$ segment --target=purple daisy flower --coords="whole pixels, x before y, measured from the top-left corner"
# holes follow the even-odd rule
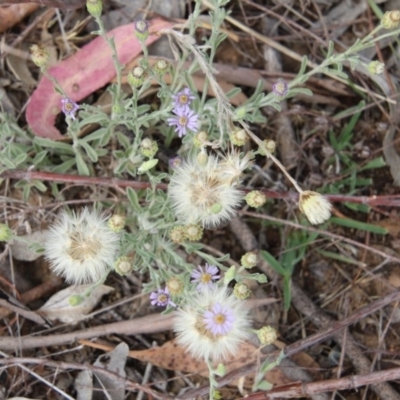
[[[176,116],[167,119],[169,126],[175,126],[175,130],[178,134],[180,138],[187,134],[187,130],[196,131],[198,128],[198,115],[192,110],[188,108],[182,108],[180,109],[175,109],[173,110]]]
[[[180,156],[176,156],[170,159],[169,160],[169,166],[172,168],[170,169],[174,169],[181,165],[182,161],[182,158]]]
[[[168,288],[164,288],[166,289],[160,289],[159,288],[157,292],[152,292],[150,295],[151,303],[152,305],[163,306],[167,306],[169,305],[173,307],[177,307],[175,303],[171,301],[169,293]]]
[[[200,290],[204,289],[210,286],[212,286],[213,282],[213,280],[219,279],[221,275],[217,275],[219,271],[217,267],[212,265],[208,265],[206,262],[204,269],[203,271],[203,267],[199,266],[198,265],[198,270],[194,270],[191,275],[191,278],[193,278],[191,282],[194,283],[198,282],[197,289]]]
[[[212,308],[211,311],[207,311],[204,313],[204,317],[203,321],[207,330],[208,330],[215,336],[227,335],[232,329],[234,324],[235,318],[233,310],[226,306],[223,306],[219,303],[215,303]]]
[[[179,92],[175,95],[171,95],[174,100],[174,110],[177,110],[186,109],[190,106],[191,102],[191,101],[195,99],[195,96],[194,96],[189,88],[186,88]]]
[[[75,120],[75,112],[79,109],[79,105],[77,103],[70,99],[66,97],[61,100],[62,106],[62,110],[66,116]]]
[[[288,86],[286,82],[282,80],[277,81],[279,82],[274,83],[272,89],[274,94],[279,97],[285,97],[288,92]]]

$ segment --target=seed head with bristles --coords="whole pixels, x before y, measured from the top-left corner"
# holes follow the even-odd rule
[[[74,213],[62,212],[59,216],[57,220],[51,228],[44,244],[46,258],[49,260],[51,268],[56,274],[64,277],[67,282],[75,284],[95,283],[105,276],[109,270],[115,259],[119,248],[119,234],[111,230],[107,225],[106,218],[98,211],[85,208],[81,213]]]
[[[205,227],[215,227],[231,218],[235,214],[235,209],[240,203],[242,199],[242,194],[232,182],[232,175],[228,172],[226,167],[222,168],[218,161],[217,157],[210,155],[205,165],[200,166],[195,158],[188,159],[175,169],[168,188],[169,198],[174,212],[177,218],[186,224],[200,223]]]

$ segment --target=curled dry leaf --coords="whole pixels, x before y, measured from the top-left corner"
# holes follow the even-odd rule
[[[58,292],[49,299],[37,312],[37,313],[50,320],[58,320],[64,323],[73,323],[78,321],[87,315],[98,303],[103,295],[105,295],[113,291],[113,288],[105,285],[101,285],[93,289],[89,297],[84,297],[82,301],[79,305],[73,306],[70,303],[70,297],[79,295],[83,296],[85,293],[92,285],[74,285]]]
[[[37,252],[31,244],[43,245],[48,234],[48,230],[41,231],[37,231],[19,237],[23,240],[13,239],[10,245],[11,250],[13,258],[22,261],[27,261],[31,262],[39,258],[42,254]]]
[[[78,102],[105,85],[111,81],[116,74],[110,48],[102,37],[98,37],[69,57],[48,70],[49,74],[56,78],[63,90],[71,100]],[[48,78],[43,77],[30,99],[26,111],[26,120],[35,135],[55,140],[63,139],[62,133],[55,127],[56,115],[61,112],[61,102],[62,96],[54,90],[53,85]],[[141,53],[141,46],[134,34],[133,24],[129,24],[114,29],[107,34],[114,37],[118,57],[121,64],[126,64]],[[151,20],[150,32],[154,32],[171,27],[171,23],[158,19]],[[150,45],[160,37],[153,34],[147,38],[146,43]]]

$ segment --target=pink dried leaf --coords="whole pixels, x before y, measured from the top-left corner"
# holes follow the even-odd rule
[[[62,88],[71,100],[78,102],[108,83],[116,76],[110,48],[102,37],[98,37],[79,50],[72,56],[60,62],[49,70],[50,74],[57,79]],[[43,77],[30,98],[26,112],[26,118],[29,126],[35,135],[49,139],[58,140],[64,138],[55,126],[56,117],[61,111],[61,102],[62,96],[55,91],[49,78]],[[116,46],[118,57],[121,64],[127,64],[141,53],[141,46],[134,34],[134,24],[128,24],[114,29],[107,34],[113,36]],[[155,19],[150,22],[150,33],[171,27],[172,23],[159,19]],[[150,34],[146,41],[147,46],[158,40],[159,36]]]

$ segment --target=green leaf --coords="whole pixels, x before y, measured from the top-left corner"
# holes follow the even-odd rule
[[[307,56],[303,56],[300,68],[298,73],[297,76],[298,77],[302,75],[304,75],[305,72],[307,67],[308,60]]]
[[[132,188],[128,187],[126,190],[126,193],[129,201],[134,210],[140,213],[143,211],[141,206],[140,206],[137,194]]]
[[[257,384],[257,388],[258,390],[267,391],[271,390],[273,386],[271,383],[265,380],[264,380]]]
[[[290,307],[291,299],[291,280],[290,276],[284,276],[283,288],[284,306],[285,311],[288,311]]]
[[[16,157],[14,161],[16,165],[20,165],[21,164],[26,160],[28,155],[26,153],[22,153],[20,154]]]
[[[283,267],[279,262],[279,261],[274,258],[269,252],[262,250],[261,253],[262,256],[266,262],[268,262],[273,269],[280,274],[284,276],[286,275],[286,271]]]
[[[383,157],[381,156],[370,161],[360,169],[360,171],[364,171],[364,170],[380,168],[386,166],[386,163]]]
[[[83,140],[78,140],[79,145],[81,145],[84,149],[86,153],[92,162],[97,162],[98,160],[98,156],[96,152],[88,143]]]
[[[33,180],[32,179],[32,183],[39,191],[44,192],[48,191],[47,190],[47,188],[44,184],[44,183],[39,180],[35,180],[37,179]]]
[[[79,151],[77,151],[75,155],[75,158],[77,166],[78,172],[80,175],[89,176],[90,176],[90,172],[88,167]]]
[[[353,265],[361,266],[365,264],[356,260],[350,257],[340,254],[328,251],[320,250],[317,249],[317,252],[322,255],[329,258],[342,262]]]
[[[384,228],[380,226],[375,225],[354,220],[346,218],[331,217],[330,222],[334,223],[334,224],[346,227],[355,229],[384,235],[388,233],[388,231]]]
[[[43,147],[50,148],[62,151],[65,153],[73,155],[74,151],[71,145],[69,144],[58,141],[56,141],[45,138],[37,137],[37,135],[34,139],[34,142],[39,145]]]
[[[334,51],[334,42],[331,40],[330,39],[328,46],[328,50],[326,55],[326,59],[330,58],[332,55]]]
[[[52,172],[59,173],[65,173],[70,172],[71,168],[72,168],[75,166],[76,162],[75,158],[72,158],[56,166],[51,167],[50,169]]]
[[[292,88],[294,89],[290,89],[287,95],[287,97],[293,97],[298,94],[303,94],[309,96],[313,96],[313,92],[309,89],[305,88]]]
[[[47,155],[47,150],[44,150],[37,153],[32,162],[35,166],[39,165],[45,158]]]

